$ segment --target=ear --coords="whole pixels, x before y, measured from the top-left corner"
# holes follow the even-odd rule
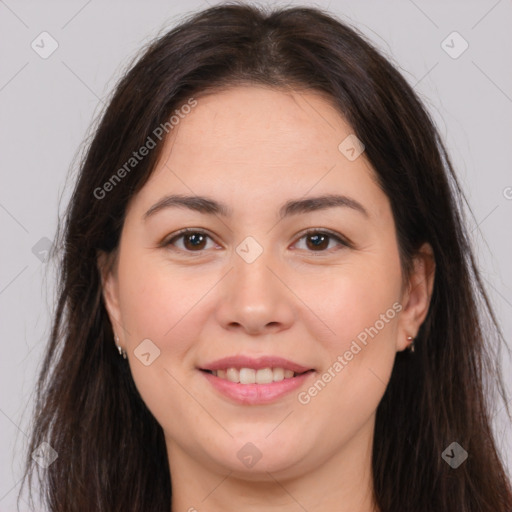
[[[114,331],[121,339],[123,333],[119,301],[118,283],[117,274],[117,250],[107,254],[103,251],[98,251],[97,256],[97,265],[101,277],[102,293],[108,315]]]
[[[434,254],[432,248],[429,243],[424,243],[418,251],[413,260],[413,268],[405,287],[405,291],[402,298],[403,309],[400,315],[397,344],[396,347],[398,351],[404,350],[408,345],[407,336],[416,337],[419,330],[428,313],[433,289],[435,274],[435,263]]]

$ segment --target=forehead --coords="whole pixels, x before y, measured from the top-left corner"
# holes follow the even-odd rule
[[[237,154],[259,155],[262,160],[268,152],[274,158],[280,156],[279,161],[288,161],[291,156],[296,156],[302,152],[302,157],[309,153],[313,156],[326,151],[329,144],[337,149],[337,140],[341,134],[350,134],[352,130],[332,104],[326,97],[315,91],[295,91],[258,86],[238,86],[219,92],[199,97],[197,107],[190,113],[169,137],[177,142],[185,137],[190,145],[209,149],[211,154],[220,157],[228,151],[231,158]]]
[[[303,196],[309,193],[358,192],[360,200],[375,203],[380,190],[375,181],[375,175],[364,154],[351,162],[339,147],[354,131],[330,101],[323,95],[315,91],[294,91],[249,85],[235,87],[205,95],[196,97],[197,105],[181,118],[167,136],[161,156],[149,181],[141,191],[138,200],[147,203],[169,191],[190,194],[213,195],[230,202],[241,201],[247,207],[262,199],[284,201],[286,196]]]

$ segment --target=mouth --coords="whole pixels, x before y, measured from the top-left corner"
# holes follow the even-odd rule
[[[302,372],[295,372],[290,369],[286,369],[282,367],[270,367],[259,369],[245,367],[241,368],[230,367],[228,368],[215,370],[201,369],[204,372],[224,380],[234,383],[238,383],[243,385],[254,384],[270,384],[274,382],[279,382],[315,371],[313,369]]]
[[[235,402],[246,405],[267,404],[275,401],[303,385],[310,375],[315,373],[315,369],[306,367],[283,358],[267,356],[256,358],[241,356],[234,356],[215,361],[198,368],[217,392]]]

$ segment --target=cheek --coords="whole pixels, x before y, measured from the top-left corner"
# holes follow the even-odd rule
[[[213,283],[213,276],[204,275],[204,279],[189,279],[190,272],[174,268],[157,258],[135,258],[119,266],[119,274],[121,310],[126,328],[129,333],[129,342],[132,348],[144,338],[152,339],[159,347],[176,352],[186,351],[186,339],[193,339],[195,333],[199,331],[200,325],[194,317],[199,310],[197,306]],[[187,335],[183,336],[184,331]]]
[[[329,443],[337,442],[340,446],[348,442],[352,436],[371,420],[383,396],[392,371],[395,355],[395,342],[398,304],[393,302],[392,293],[375,290],[374,282],[359,280],[352,283],[343,279],[343,286],[330,301],[325,300],[325,311],[327,322],[336,334],[328,333],[319,343],[326,356],[324,366],[320,368],[315,380],[297,396],[302,416],[301,420],[316,422],[312,418],[323,419],[319,422],[318,445],[325,445],[325,450],[329,449]],[[333,442],[332,435],[333,431],[337,432],[337,440]]]
[[[190,273],[175,269],[156,258],[144,258],[140,255],[120,262],[119,266],[120,300],[121,312],[126,331],[126,342],[132,376],[136,386],[143,400],[158,422],[174,431],[186,432],[185,423],[179,419],[186,416],[192,424],[201,412],[191,407],[191,399],[183,387],[191,370],[191,360],[204,318],[198,318],[202,313],[199,302],[214,282],[214,276],[205,275],[203,279],[187,279]],[[151,347],[149,350],[151,363],[146,367],[136,355],[142,353],[138,348],[145,339],[151,340],[159,350],[158,355],[154,360]]]
[[[360,260],[342,271],[333,271],[329,280],[324,283],[326,292],[318,293],[314,303],[319,316],[330,328],[322,338],[316,336],[327,356],[319,377],[322,381],[303,395],[303,403],[311,399],[314,408],[320,412],[326,408],[342,422],[351,421],[361,423],[372,414],[381,399],[392,371],[395,356],[398,319],[402,306],[399,301],[401,286],[401,272],[397,253],[390,252],[391,256],[378,259],[374,255]]]
[[[315,300],[315,310],[330,328],[329,345],[331,350],[341,353],[350,348],[352,341],[358,340],[363,344],[367,341],[366,347],[371,348],[367,340],[386,339],[392,338],[401,306],[398,302],[400,298],[401,278],[399,265],[382,265],[375,262],[371,264],[358,264],[339,272],[332,272],[322,292],[317,288]]]

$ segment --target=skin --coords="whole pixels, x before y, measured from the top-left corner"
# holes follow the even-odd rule
[[[99,260],[107,309],[121,346],[126,350],[133,378],[144,401],[164,430],[173,483],[172,511],[315,511],[358,512],[374,511],[371,460],[375,413],[390,377],[396,353],[408,347],[407,335],[415,337],[426,315],[432,291],[434,267],[430,246],[424,244],[415,261],[413,274],[402,276],[394,223],[388,199],[375,182],[375,174],[364,154],[350,162],[337,147],[353,131],[330,102],[317,92],[292,92],[247,84],[197,98],[198,104],[169,134],[161,157],[149,180],[129,204],[118,251],[110,267],[104,254]],[[240,355],[278,355],[315,370],[300,389],[268,405],[238,405],[219,394],[197,368],[221,357]],[[299,402],[297,392],[306,390],[344,354],[361,331],[373,325],[396,302],[402,308],[307,405]],[[163,196],[169,194],[204,195],[223,202],[233,210],[232,218],[205,214],[183,208],[165,208],[143,221],[143,214]],[[278,211],[285,201],[337,192],[362,203],[369,216],[347,207],[338,207],[279,218]],[[308,228],[329,229],[353,242],[350,248],[330,237],[319,250],[302,232]],[[174,245],[163,245],[182,227],[205,230],[209,236],[197,250],[186,236],[174,240]],[[256,260],[249,264],[235,250],[247,236],[252,236],[264,250]],[[151,339],[161,354],[147,367],[133,353],[143,339]],[[244,467],[236,453],[250,441],[263,456],[252,468]]]

